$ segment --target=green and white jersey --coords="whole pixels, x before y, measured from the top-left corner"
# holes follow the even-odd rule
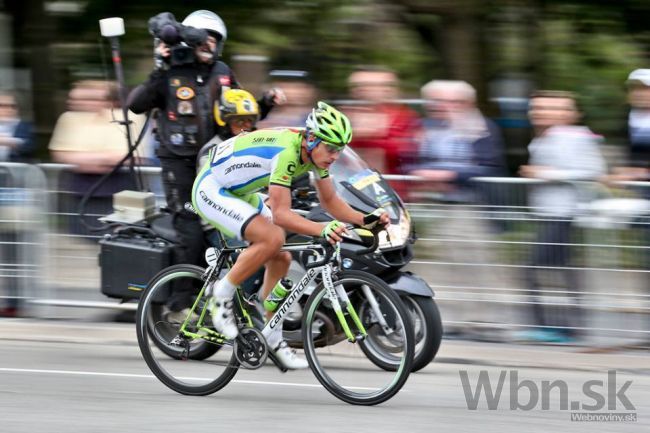
[[[301,158],[301,144],[304,130],[298,129],[276,128],[278,129],[261,129],[253,132],[241,134],[221,143],[210,153],[210,169],[202,174],[211,176],[226,190],[238,196],[248,195],[272,184],[290,187],[293,178],[313,170],[319,179],[325,178],[329,176],[328,170],[316,168],[312,163],[303,164]]]

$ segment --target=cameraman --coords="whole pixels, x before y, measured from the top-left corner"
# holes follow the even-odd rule
[[[160,145],[157,154],[161,163],[163,184],[168,207],[174,213],[173,224],[179,238],[175,259],[176,263],[202,264],[204,247],[202,227],[198,215],[185,209],[185,204],[191,201],[191,193],[196,171],[196,159],[199,149],[219,131],[213,117],[213,106],[219,101],[222,90],[240,87],[230,67],[219,60],[227,34],[226,27],[219,16],[210,11],[200,10],[189,14],[181,24],[177,23],[172,14],[164,12],[149,20],[149,30],[159,41],[155,51],[159,61],[147,81],[133,90],[128,99],[128,106],[135,114],[154,110],[157,127],[155,133]],[[183,310],[191,305],[192,286],[176,288],[167,305],[172,312],[167,320],[173,321],[175,312],[184,319]],[[259,101],[261,117],[265,117],[275,103],[283,102],[283,94],[277,90],[271,90]]]

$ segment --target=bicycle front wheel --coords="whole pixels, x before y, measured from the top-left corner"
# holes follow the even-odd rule
[[[204,282],[202,278],[204,271],[201,267],[190,265],[174,265],[163,270],[150,281],[139,302],[136,318],[138,345],[147,364],[156,377],[167,386],[178,393],[189,395],[206,395],[216,392],[231,381],[239,368],[231,346],[210,338],[212,334],[210,316],[206,313],[202,315],[204,304],[200,300],[195,310],[195,316],[191,317],[186,326],[186,333],[181,330],[181,323],[175,323],[165,319],[165,315],[160,313],[164,308],[165,303],[174,287],[190,284],[196,288],[196,293],[200,292]]]
[[[342,316],[336,314],[326,289],[321,282],[307,300],[303,322],[303,338],[306,356],[312,370],[319,381],[327,390],[338,398],[351,404],[372,405],[381,403],[393,397],[404,385],[411,371],[413,361],[415,341],[410,316],[399,297],[387,284],[375,276],[360,271],[347,271],[339,274],[334,284],[337,290],[344,290],[350,300],[350,308],[343,308]],[[368,359],[359,342],[372,334],[381,333],[392,342],[392,357],[396,366],[395,371],[386,371]],[[343,322],[347,324],[350,332],[347,336]],[[350,335],[354,336],[354,342],[349,339]]]

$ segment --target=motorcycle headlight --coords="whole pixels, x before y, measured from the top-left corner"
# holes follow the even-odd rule
[[[411,224],[410,220],[404,211],[400,209],[400,217],[398,223],[389,225],[386,230],[379,233],[379,249],[392,248],[403,246],[407,241],[410,235]]]

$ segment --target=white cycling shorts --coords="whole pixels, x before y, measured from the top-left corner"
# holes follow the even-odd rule
[[[199,175],[194,185],[192,197],[194,207],[201,217],[221,232],[224,236],[243,240],[246,227],[255,216],[261,215],[272,222],[272,213],[265,203],[262,194],[254,193],[242,196],[235,195],[220,185],[214,175],[203,176]]]

